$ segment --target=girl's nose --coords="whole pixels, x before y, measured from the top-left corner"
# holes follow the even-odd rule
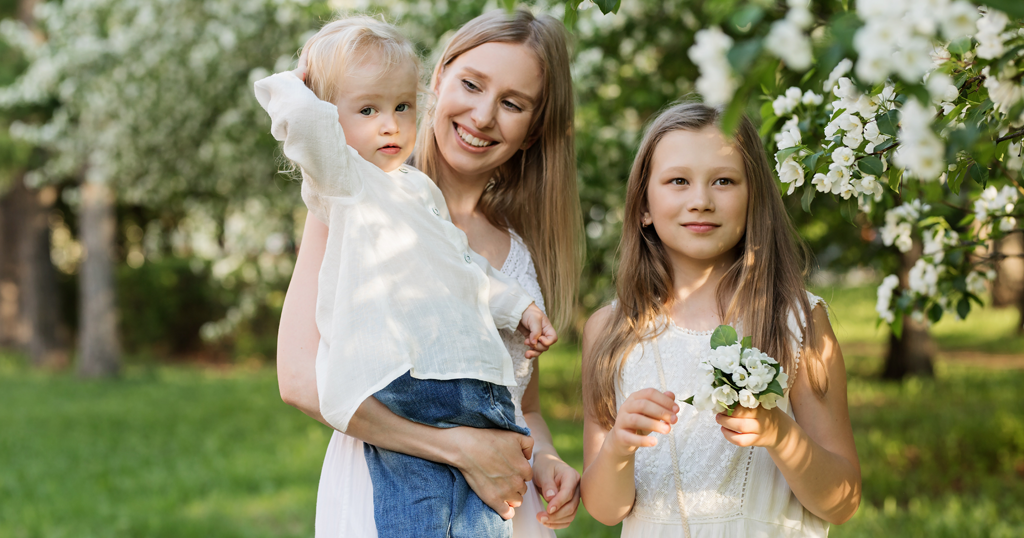
[[[706,186],[698,184],[692,189],[688,204],[688,210],[701,212],[714,210],[714,204],[711,195],[710,188]]]

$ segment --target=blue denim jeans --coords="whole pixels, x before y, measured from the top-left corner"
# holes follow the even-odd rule
[[[405,538],[414,537],[437,538],[510,538],[512,533],[511,521],[505,521],[473,492],[459,470],[453,467],[366,444],[364,448],[373,487],[374,515],[379,538]],[[528,435],[529,431],[516,425],[514,407],[507,387],[471,379],[437,380],[415,379],[407,372],[373,396],[399,416],[420,423],[443,428],[462,426],[504,429]]]

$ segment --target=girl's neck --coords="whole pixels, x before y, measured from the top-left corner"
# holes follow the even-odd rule
[[[667,307],[670,315],[677,325],[690,329],[700,331],[710,330],[723,323],[724,312],[719,311],[716,291],[721,280],[735,261],[737,254],[731,253],[714,260],[679,259],[676,256],[672,258],[673,285]]]

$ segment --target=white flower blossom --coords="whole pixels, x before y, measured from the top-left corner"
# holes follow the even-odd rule
[[[694,39],[694,45],[689,49],[688,54],[690,58],[698,67],[700,74],[695,84],[697,91],[703,96],[706,103],[712,106],[720,106],[730,102],[738,84],[726,55],[733,45],[733,40],[716,26],[696,32]]]
[[[740,391],[738,396],[740,405],[744,407],[754,409],[760,404],[752,391],[748,389],[744,389]]]
[[[894,314],[890,307],[893,292],[899,285],[899,278],[895,275],[888,275],[877,289],[877,294],[876,311],[881,319],[889,323],[893,323],[894,319]]]

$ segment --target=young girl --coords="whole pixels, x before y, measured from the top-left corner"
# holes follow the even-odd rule
[[[821,300],[805,291],[791,226],[756,129],[745,117],[732,138],[719,130],[719,111],[701,104],[684,102],[665,110],[646,131],[628,181],[617,282],[617,301],[591,316],[583,335],[584,448],[583,501],[589,512],[607,526],[623,521],[623,537],[826,536],[829,523],[841,524],[855,513],[860,499],[860,472],[847,409],[844,363]],[[679,401],[695,393],[700,361],[710,353],[710,332],[720,324],[734,324],[739,334],[753,336],[753,345],[778,360],[788,374],[791,388],[775,410],[738,408],[731,416],[698,410]]]
[[[272,134],[284,143],[284,153],[303,169],[303,198],[314,217],[329,223],[328,256],[321,265],[317,320],[322,339],[316,365],[321,411],[329,423],[343,432],[361,402],[371,395],[401,416],[437,427],[501,428],[525,434],[529,431],[516,424],[509,386],[516,386],[513,362],[497,330],[523,326],[530,335],[531,358],[553,343],[555,335],[542,311],[518,283],[494,270],[486,259],[470,250],[465,234],[450,221],[444,198],[435,184],[422,173],[401,163],[413,152],[419,68],[413,48],[391,25],[368,17],[353,17],[329,23],[308,41],[302,59],[308,61],[311,92],[294,73],[281,73],[255,83],[256,97],[272,118]],[[376,525],[380,536],[511,536],[511,525],[479,500],[459,471],[416,457],[367,445],[366,455],[373,484]]]

